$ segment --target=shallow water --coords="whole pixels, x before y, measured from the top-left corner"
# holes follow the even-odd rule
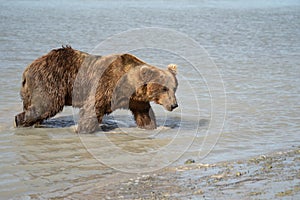
[[[0,172],[0,195],[1,199],[14,198],[44,198],[71,196],[76,193],[82,193],[97,182],[107,184],[128,176],[122,172],[143,172],[152,171],[170,165],[182,164],[187,158],[192,158],[199,162],[214,162],[242,158],[299,145],[300,139],[300,87],[300,31],[300,5],[298,1],[273,2],[245,1],[202,1],[196,2],[172,1],[172,4],[158,1],[145,2],[129,1],[116,2],[102,1],[75,1],[71,4],[67,1],[39,1],[0,1],[0,30],[1,74],[0,107]],[[211,98],[216,90],[222,95],[221,80],[209,82],[216,74],[209,73],[213,62],[204,61],[193,66],[179,55],[155,49],[137,49],[130,51],[144,60],[163,68],[169,63],[178,63],[178,71],[179,86],[177,95],[180,107],[172,113],[164,111],[162,107],[153,105],[159,127],[154,131],[144,131],[136,128],[130,113],[126,111],[119,111],[106,118],[102,126],[105,131],[85,136],[78,136],[74,132],[73,110],[68,108],[54,119],[47,121],[42,128],[15,129],[12,125],[13,116],[22,110],[19,92],[22,72],[28,64],[51,49],[67,44],[80,50],[90,52],[102,41],[109,37],[129,29],[145,27],[157,27],[168,28],[182,33],[198,42],[209,53],[210,57],[216,64],[223,79],[226,95],[226,119],[222,120],[224,113],[223,98]],[[182,45],[185,40],[174,40],[174,43]],[[206,56],[204,49],[202,54],[194,57]]]

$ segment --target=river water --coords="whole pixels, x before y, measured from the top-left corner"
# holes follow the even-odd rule
[[[136,173],[153,172],[166,166],[180,164],[190,158],[200,162],[212,163],[221,161],[244,158],[273,151],[299,146],[300,136],[300,1],[235,1],[231,0],[211,1],[113,1],[82,0],[68,1],[4,1],[0,0],[0,50],[1,54],[0,127],[0,199],[44,199],[70,197],[74,194],[82,194],[95,184],[109,184],[131,175],[125,172]],[[146,44],[145,49],[133,49],[129,51],[149,63],[164,68],[167,63],[178,63],[178,75],[179,85],[177,94],[179,108],[171,113],[164,111],[161,106],[153,105],[159,129],[152,131],[144,131],[136,128],[129,111],[118,111],[105,119],[102,126],[104,130],[91,135],[78,135],[74,133],[74,121],[77,111],[67,108],[53,119],[46,121],[41,128],[12,128],[13,116],[23,110],[19,94],[22,72],[30,62],[53,49],[68,44],[77,49],[88,52],[102,53],[96,46],[108,38],[113,38],[117,35],[128,41],[125,46],[132,46],[131,37],[125,34],[128,29],[131,36],[146,31],[142,44]],[[175,35],[172,45],[168,43],[171,38],[166,38],[166,46],[175,51],[163,51],[159,49],[148,48],[146,41],[158,39],[157,46],[165,43],[157,33]],[[200,45],[186,54],[186,38]],[[110,43],[115,51],[119,53],[119,43]]]

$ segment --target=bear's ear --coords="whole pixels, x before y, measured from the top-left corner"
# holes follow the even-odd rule
[[[147,83],[151,80],[157,75],[157,71],[146,65],[143,65],[140,69],[140,74],[141,78],[144,83]]]
[[[168,66],[168,70],[175,75],[177,74],[177,65],[175,64],[169,64]]]

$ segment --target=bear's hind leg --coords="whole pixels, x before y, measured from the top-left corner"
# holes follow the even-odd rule
[[[40,123],[44,120],[54,116],[55,115],[63,109],[64,103],[63,101],[52,101],[52,99],[44,100],[46,99],[41,97],[44,95],[32,95],[34,96],[31,101],[31,104],[29,105],[24,106],[24,112],[21,113],[15,116],[15,121],[16,127],[21,127],[19,126],[27,127],[35,125]],[[50,95],[45,95],[48,96]]]
[[[14,127],[18,127],[22,126],[22,124],[25,118],[25,112],[21,112],[23,113],[19,113],[19,114],[15,116],[14,123]]]
[[[45,109],[38,108],[34,106],[30,106],[27,110],[15,116],[15,121],[16,127],[21,127],[19,126],[27,127],[32,126],[36,124],[41,123],[43,120],[48,118],[51,117],[51,113],[44,110]],[[52,114],[53,117],[56,113],[54,115]]]

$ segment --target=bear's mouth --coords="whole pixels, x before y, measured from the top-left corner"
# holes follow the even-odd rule
[[[170,105],[168,104],[166,105],[160,102],[159,99],[154,99],[154,102],[159,105],[162,105],[166,110],[171,112],[172,111],[179,106],[177,105],[179,104],[175,103]]]
[[[171,112],[172,111],[179,106],[177,104],[173,104],[171,105],[163,105],[166,110]]]
[[[165,106],[165,108],[166,110],[171,112],[172,110],[171,106]]]

